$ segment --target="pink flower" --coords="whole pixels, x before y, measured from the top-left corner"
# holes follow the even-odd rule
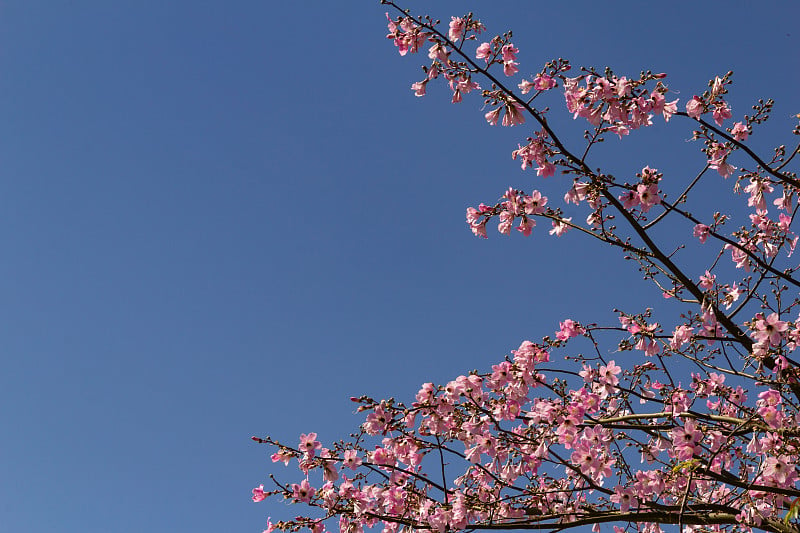
[[[778,486],[791,486],[788,482],[789,478],[796,479],[797,477],[795,472],[794,461],[785,455],[777,457],[768,456],[765,461],[764,466],[763,475],[773,483]]]
[[[674,100],[675,101],[665,103],[664,108],[662,114],[666,122],[669,122],[671,116],[677,112],[677,105],[678,99]]]
[[[443,62],[447,62],[449,54],[446,45],[440,42],[435,42],[429,49],[428,57],[431,59],[437,59]]]
[[[559,323],[560,325],[560,330],[556,333],[556,337],[558,340],[565,341],[569,339],[577,336],[583,333],[583,329],[580,324],[570,319],[566,319],[565,321]]]
[[[726,162],[727,155],[729,154],[729,150],[723,145],[719,143],[714,143],[708,151],[708,160],[709,168],[717,170],[720,175],[726,178],[731,175],[736,168]]]
[[[252,495],[253,493],[252,500],[254,502],[258,502],[263,501],[266,497],[266,495],[263,490],[264,487],[263,484],[252,490]]]
[[[658,185],[654,184],[649,185],[641,184],[637,186],[637,191],[639,198],[640,207],[641,211],[646,213],[654,205],[660,204],[661,200],[659,196]]]
[[[302,502],[309,503],[311,499],[314,495],[317,490],[310,486],[308,480],[304,480],[299,484],[293,484],[292,486],[294,499]]]
[[[478,224],[471,224],[470,228],[474,235],[483,238],[488,238],[486,228],[486,220]]]
[[[485,59],[486,63],[488,64],[492,55],[492,48],[490,42],[486,42],[477,47],[476,54],[476,59]]]
[[[723,93],[724,86],[723,79],[716,75],[713,83],[711,92],[712,98],[716,98],[718,96]]]
[[[477,222],[480,218],[482,216],[481,212],[476,209],[472,207],[468,207],[466,214],[466,220],[468,224],[473,224]]]
[[[499,107],[485,114],[485,118],[489,124],[493,125],[497,125],[502,107]]]
[[[734,124],[734,125],[731,131],[731,135],[738,141],[742,141],[746,140],[749,134],[748,129],[742,122],[738,122]]]
[[[451,41],[456,41],[460,39],[463,35],[465,28],[465,19],[458,17],[451,17],[451,21],[449,24],[449,31],[448,36]]]
[[[759,394],[759,400],[755,403],[758,407],[757,411],[765,423],[773,428],[778,428],[782,426],[784,417],[783,413],[779,408],[782,402],[782,399],[779,392],[775,390],[768,390]]]
[[[729,107],[727,103],[722,102],[722,103],[714,105],[714,109],[712,114],[714,119],[718,126],[721,126],[723,121],[727,119],[731,118],[732,114]]]
[[[556,80],[551,77],[547,75],[537,74],[537,75],[534,81],[534,87],[538,90],[542,91],[547,90],[554,88],[557,84]]]
[[[391,422],[391,417],[385,410],[382,405],[379,405],[368,415],[364,424],[363,425],[364,430],[370,435],[375,435],[379,433],[387,431],[388,427]]]
[[[698,237],[701,243],[705,243],[710,233],[710,227],[704,224],[698,224],[694,226],[693,235],[694,237]]]
[[[695,453],[700,453],[701,449],[699,445],[702,439],[703,434],[696,426],[693,419],[686,419],[683,427],[677,427],[671,430],[673,447],[675,448],[677,458],[682,461],[692,458]]]
[[[509,126],[520,125],[525,122],[525,118],[523,114],[524,108],[520,104],[515,101],[510,104],[506,104],[505,109],[505,114],[502,121],[502,126]]]
[[[792,196],[790,195],[786,196],[785,191],[780,198],[774,200],[773,203],[777,208],[790,212],[792,211]]]
[[[599,126],[602,121],[603,117],[602,111],[603,107],[600,105],[593,107],[584,105],[578,108],[574,118],[580,116],[587,119],[588,122],[594,126]]]
[[[510,77],[514,75],[519,71],[518,64],[516,61],[504,61],[503,68],[505,76]]]
[[[552,221],[552,228],[549,232],[550,235],[554,235],[560,237],[570,229],[570,226],[564,222],[570,222],[572,218],[571,218],[566,218],[561,221]]]
[[[726,292],[723,301],[726,309],[730,309],[733,304],[739,300],[740,296],[747,291],[743,288],[738,286],[735,282]]]
[[[498,225],[498,231],[503,234],[509,235],[515,218],[514,214],[506,211],[500,213],[499,217],[500,221]]]
[[[652,112],[657,114],[661,113],[667,123],[673,114],[677,111],[677,99],[671,102],[666,102],[664,94],[660,92],[653,92],[650,97],[652,108]]]
[[[555,171],[555,165],[549,162],[545,162],[536,168],[537,176],[545,178],[549,177],[554,175]]]
[[[517,230],[521,232],[526,237],[531,235],[533,227],[535,227],[536,223],[535,221],[526,217],[522,217],[522,220]]]
[[[323,479],[327,482],[332,482],[337,480],[339,476],[338,472],[335,467],[335,463],[334,460],[326,460],[322,462],[323,474]],[[335,459],[331,453],[329,449],[323,448],[320,454],[322,458],[331,459]]]
[[[678,350],[685,344],[690,341],[693,334],[692,328],[687,325],[683,324],[675,328],[670,344],[670,347],[674,350]]]
[[[301,434],[300,438],[299,449],[304,452],[305,456],[310,459],[315,456],[315,450],[323,448],[322,447],[321,443],[316,440],[318,434],[314,433],[307,434]]]
[[[724,246],[724,248],[730,250],[731,254],[731,259],[735,264],[737,268],[743,268],[747,271],[750,271],[750,261],[748,256],[746,252],[739,248],[729,243]]]
[[[570,459],[576,465],[584,471],[588,471],[597,467],[597,456],[587,444],[582,442],[577,446],[575,447]]]
[[[523,80],[522,82],[518,84],[518,88],[519,88],[522,94],[526,94],[530,92],[531,90],[535,88],[535,84],[532,82],[527,80]]]
[[[542,195],[540,191],[534,190],[530,196],[525,196],[523,200],[525,214],[531,215],[544,213],[545,209],[544,206],[548,203],[548,198]]]
[[[615,493],[610,497],[610,501],[620,504],[620,512],[626,512],[632,507],[638,507],[638,501],[633,491],[629,488],[625,488],[618,484],[615,488]]]
[[[601,365],[599,369],[598,381],[602,384],[605,384],[613,386],[617,385],[619,382],[617,375],[621,373],[622,369],[616,364],[614,360],[610,360],[607,365]]]
[[[517,58],[515,54],[519,52],[519,51],[512,43],[508,43],[502,47],[501,51],[504,62],[512,61],[516,61]]]
[[[709,289],[713,288],[714,284],[715,284],[716,276],[712,274],[707,270],[706,270],[704,275],[701,275],[699,279],[700,281],[699,286],[705,289]]]
[[[745,187],[744,191],[750,195],[748,199],[748,205],[760,211],[766,211],[766,202],[764,198],[764,193],[771,193],[773,188],[768,181],[754,177],[751,177],[749,185]]]
[[[704,112],[704,105],[702,100],[698,96],[694,96],[686,105],[686,111],[688,115],[692,118],[699,119],[700,115]]]
[[[357,470],[355,469],[362,464],[362,460],[359,458],[356,450],[346,450],[344,453],[343,465],[353,470]]]
[[[640,198],[636,191],[629,190],[619,196],[619,200],[623,202],[623,207],[626,209],[631,209],[639,204]]]
[[[783,213],[780,213],[779,216],[778,228],[784,232],[789,232],[793,218]]]
[[[425,80],[420,82],[416,82],[412,84],[411,89],[416,93],[414,93],[416,97],[420,97],[425,96],[426,92],[426,87],[428,80]]]
[[[783,338],[785,332],[788,328],[788,323],[780,320],[777,313],[773,313],[764,319],[763,315],[759,314],[755,324],[755,332],[753,336],[760,341],[767,342],[773,346],[778,346]]]
[[[633,348],[644,351],[646,357],[651,357],[659,353],[659,347],[657,343],[651,338],[645,336],[641,336]]]

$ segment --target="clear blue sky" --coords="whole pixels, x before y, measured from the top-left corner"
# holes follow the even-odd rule
[[[474,239],[463,221],[466,206],[494,200],[506,187],[543,187],[508,156],[530,130],[489,128],[476,97],[452,107],[445,87],[432,87],[424,100],[409,91],[424,57],[399,57],[385,35],[384,9],[375,1],[317,2],[118,1],[6,1],[0,4],[0,270],[0,414],[0,532],[260,532],[268,517],[291,516],[292,510],[273,503],[252,504],[248,496],[272,467],[265,448],[251,443],[249,436],[267,434],[294,442],[301,432],[316,431],[325,442],[346,436],[360,421],[347,397],[361,393],[409,399],[424,381],[443,381],[495,362],[525,339],[553,333],[560,318],[614,321],[614,306],[640,311],[655,295],[629,264],[573,234],[557,241],[539,227],[532,237]],[[505,2],[490,9],[488,2],[415,2],[443,20],[473,9],[494,34],[513,28],[523,73],[537,72],[544,62],[557,56],[635,76],[642,68],[668,72],[682,102],[704,89],[709,78],[733,69],[733,116],[741,116],[759,96],[777,99],[776,117],[756,144],[789,143],[791,116],[797,112],[800,8],[796,2],[677,2]],[[624,143],[609,143],[606,161],[616,173],[634,172],[646,164],[676,173],[693,172],[704,162],[684,125],[659,126]],[[556,97],[553,114],[575,131]]]

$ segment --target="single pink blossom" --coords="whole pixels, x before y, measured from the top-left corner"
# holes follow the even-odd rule
[[[362,460],[358,456],[357,450],[346,450],[344,453],[343,466],[350,468],[352,470],[356,470],[356,468],[362,464]]]
[[[534,87],[538,90],[542,91],[551,89],[557,86],[556,80],[549,76],[541,74],[537,74],[534,81]]]
[[[701,243],[705,243],[710,233],[710,227],[704,224],[698,224],[694,226],[693,236],[698,238]]]
[[[632,190],[629,190],[619,196],[619,200],[623,203],[623,207],[626,209],[631,209],[639,205],[640,198],[636,191]]]
[[[480,223],[470,225],[470,228],[474,235],[483,238],[487,238],[486,223],[486,219]]]
[[[515,101],[510,104],[506,104],[505,109],[505,114],[502,121],[502,126],[509,126],[520,125],[525,122],[525,118],[523,114],[524,108],[518,103]]]
[[[292,495],[294,499],[302,502],[309,503],[311,499],[314,495],[316,491],[316,489],[310,486],[308,480],[304,480],[299,484],[293,484],[292,487],[293,493]]]
[[[651,99],[652,112],[656,114],[662,114],[662,115],[667,123],[673,115],[677,112],[677,99],[671,102],[667,102],[663,93],[656,91],[656,92],[651,93],[650,101]]]
[[[509,43],[502,47],[501,51],[504,62],[515,61],[517,59],[516,55],[519,51],[513,44]]]
[[[706,270],[704,275],[701,275],[699,279],[699,287],[706,289],[710,289],[714,287],[716,276],[712,274],[707,270]]]
[[[607,365],[601,365],[599,369],[599,374],[598,379],[601,384],[608,384],[614,386],[618,384],[619,380],[617,377],[622,371],[621,367],[617,366],[614,360],[610,360]]]
[[[693,334],[693,329],[689,326],[685,324],[677,326],[673,333],[673,336],[670,342],[670,346],[673,350],[677,350],[690,341]]]
[[[726,162],[729,151],[724,145],[715,142],[708,151],[708,162],[709,168],[717,170],[720,175],[726,178],[730,176],[736,168]]]
[[[686,111],[688,115],[692,118],[699,119],[700,115],[704,112],[704,105],[702,100],[698,96],[694,96],[686,105]]]
[[[449,31],[448,36],[451,41],[457,41],[463,36],[465,28],[465,19],[458,17],[451,17],[451,20],[449,24]]]
[[[468,207],[466,214],[466,220],[468,224],[473,224],[477,222],[481,217],[483,213],[472,207]]]
[[[774,200],[773,203],[777,208],[790,212],[792,211],[792,196],[788,195],[784,192],[781,197]]]
[[[485,118],[489,124],[493,125],[497,125],[502,107],[499,107],[485,114]]]
[[[641,211],[647,213],[652,206],[662,203],[661,201],[657,184],[646,185],[644,184],[637,185],[637,192],[639,196],[639,203]]]
[[[526,237],[531,235],[533,227],[535,227],[536,223],[534,220],[523,216],[519,226],[517,229],[519,231]]]
[[[732,114],[730,108],[727,103],[723,102],[715,105],[712,115],[714,119],[718,126],[722,125],[723,121],[732,117]]]
[[[492,48],[490,42],[484,42],[477,48],[476,53],[476,59],[485,59],[486,63],[489,63],[492,53]]]
[[[445,44],[437,41],[432,45],[429,49],[428,57],[433,60],[438,58],[438,60],[447,63],[449,56],[449,52]]]
[[[510,60],[503,62],[503,69],[505,76],[510,77],[515,75],[519,70],[517,61]]]
[[[284,449],[282,449],[272,455],[271,458],[272,462],[277,462],[282,461],[287,466],[293,457],[294,457],[292,453]]]
[[[522,82],[518,84],[518,87],[523,95],[528,93],[535,88],[535,83],[527,80],[523,80]]]
[[[556,339],[564,341],[577,336],[583,333],[583,329],[580,324],[570,319],[566,319],[565,321],[559,323],[560,329],[556,334]]]
[[[742,122],[738,122],[734,124],[734,125],[731,131],[731,135],[738,141],[742,141],[746,140],[749,134],[748,129]]]
[[[788,323],[780,320],[777,313],[772,313],[765,318],[760,313],[755,323],[755,332],[753,336],[760,341],[767,342],[773,346],[778,346],[782,340],[788,328]]]
[[[252,490],[252,501],[254,502],[258,502],[262,501],[266,498],[266,494],[264,492],[263,488],[264,488],[263,484]]]
[[[316,440],[318,434],[314,433],[310,433],[308,434],[301,434],[300,438],[299,449],[304,453],[306,457],[310,459],[315,456],[315,450],[321,449],[322,447],[321,443]]]
[[[550,235],[555,235],[556,237],[560,237],[570,229],[570,226],[566,223],[572,221],[572,217],[563,219],[563,221],[552,221],[552,228],[549,232]]]
[[[619,504],[621,512],[628,512],[631,507],[638,507],[638,501],[635,494],[631,488],[625,488],[618,484],[615,488],[615,493],[610,497],[610,501]]]
[[[692,458],[695,453],[700,453],[701,450],[700,445],[703,435],[701,431],[697,428],[693,419],[689,418],[685,420],[683,427],[679,426],[671,430],[673,447],[675,451],[677,459],[683,461]]]

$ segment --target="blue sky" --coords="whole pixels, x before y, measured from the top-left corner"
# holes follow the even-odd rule
[[[251,443],[249,436],[268,434],[295,443],[298,434],[316,430],[324,441],[345,437],[359,423],[348,397],[363,394],[410,399],[424,381],[445,381],[475,368],[486,369],[525,339],[553,333],[561,319],[612,321],[614,306],[640,311],[657,295],[620,257],[574,235],[554,240],[540,226],[532,237],[474,239],[464,222],[465,207],[495,200],[507,187],[544,187],[508,156],[531,131],[486,126],[478,96],[452,107],[444,86],[429,87],[429,96],[418,100],[409,89],[425,57],[400,57],[386,38],[384,10],[377,2],[52,2],[7,1],[0,4],[0,244],[0,337],[2,341],[0,475],[0,530],[15,531],[105,532],[261,531],[268,517],[292,516],[292,510],[275,503],[252,504],[249,493],[272,468],[266,449]],[[761,96],[777,100],[775,118],[753,142],[760,148],[788,142],[797,103],[800,9],[795,2],[717,2],[691,3],[505,2],[499,5],[454,1],[408,3],[444,20],[472,9],[493,34],[513,28],[523,74],[536,72],[544,62],[558,56],[635,77],[642,68],[668,72],[682,102],[704,89],[709,78],[735,70],[731,101],[736,118]],[[623,175],[648,165],[680,175],[704,164],[685,124],[674,123],[610,145],[596,161]],[[576,139],[580,133],[555,97],[553,114]]]

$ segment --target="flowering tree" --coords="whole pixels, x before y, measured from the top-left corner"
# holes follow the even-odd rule
[[[269,524],[268,529],[324,531],[332,526],[349,533],[380,525],[386,533],[402,530],[564,529],[610,522],[621,531],[659,532],[665,523],[687,530],[757,530],[799,532],[800,364],[791,355],[800,343],[797,265],[791,257],[799,238],[792,231],[800,183],[789,167],[800,146],[788,152],[782,145],[766,158],[748,148],[748,137],[770,116],[772,101],[760,101],[737,122],[726,100],[732,74],[714,78],[705,92],[685,102],[670,99],[664,75],[647,72],[631,78],[586,68],[574,73],[566,59],[550,60],[533,77],[520,79],[516,48],[510,33],[484,38],[485,27],[472,14],[452,18],[446,30],[430,17],[412,17],[389,0],[388,36],[402,55],[428,52],[424,78],[410,86],[417,96],[425,96],[429,83],[444,79],[456,104],[470,93],[482,93],[490,125],[525,126],[532,132],[510,155],[543,179],[559,174],[564,194],[560,205],[536,191],[508,189],[497,202],[467,209],[467,222],[473,234],[485,238],[493,218],[500,233],[531,235],[539,221],[557,238],[570,230],[620,250],[680,313],[655,319],[653,310],[619,313],[619,323],[603,325],[564,319],[553,337],[524,342],[489,371],[459,376],[445,385],[424,384],[412,402],[353,398],[367,418],[350,440],[321,445],[315,433],[301,435],[298,444],[288,445],[263,436],[252,439],[274,447],[273,461],[299,467],[299,473],[287,483],[274,477],[253,491],[253,501],[280,497],[308,509],[302,516]],[[668,177],[647,166],[634,177],[621,178],[590,166],[589,157],[608,135],[623,137],[662,119],[675,128],[688,128],[707,161],[694,178]],[[741,197],[742,212],[722,213],[694,199],[699,183],[710,180]],[[545,107],[563,99],[572,119],[586,121],[584,141],[569,147],[555,131],[562,114]],[[631,351],[638,363],[625,370],[608,356],[615,351]],[[692,276],[699,258],[706,263]]]

